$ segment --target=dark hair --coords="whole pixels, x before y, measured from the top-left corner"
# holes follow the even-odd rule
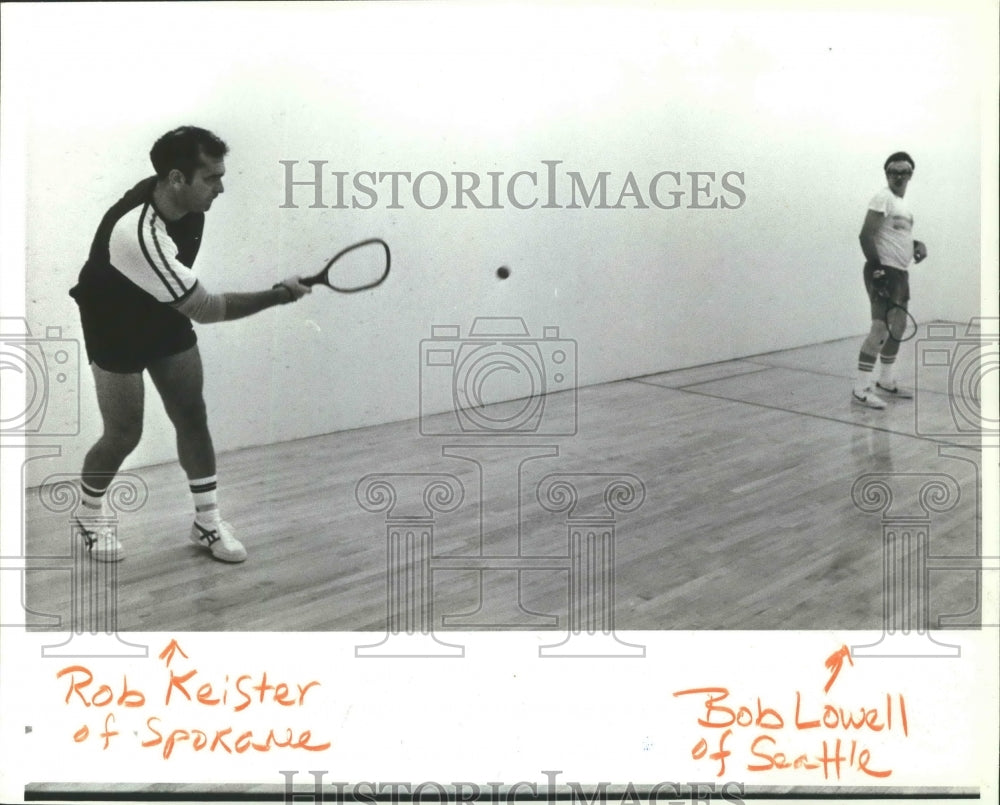
[[[915,170],[915,164],[913,159],[905,152],[896,152],[889,156],[884,163],[883,170],[887,170],[890,163],[898,161],[904,161],[909,162],[911,169]]]
[[[150,152],[150,158],[157,175],[160,179],[164,179],[174,169],[180,170],[189,183],[192,179],[204,156],[221,160],[228,152],[228,147],[224,141],[208,130],[194,126],[181,126],[161,136],[155,143]]]

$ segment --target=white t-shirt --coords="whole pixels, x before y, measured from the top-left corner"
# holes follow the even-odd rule
[[[913,217],[904,199],[895,195],[887,186],[875,194],[867,209],[884,214],[884,219],[875,237],[875,246],[881,264],[905,270],[909,267],[913,257],[914,240],[912,235]]]

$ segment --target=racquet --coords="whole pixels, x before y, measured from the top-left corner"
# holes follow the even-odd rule
[[[886,302],[886,309],[883,318],[891,338],[898,342],[904,342],[913,338],[918,330],[917,322],[909,312],[905,306],[893,301],[891,297],[885,270],[878,266],[873,273],[873,281],[876,293]]]
[[[353,293],[377,287],[385,281],[390,271],[391,257],[388,245],[381,239],[374,238],[361,241],[345,248],[329,260],[321,271],[299,281],[308,286],[323,285],[332,290],[341,293]]]
[[[890,337],[897,342],[906,342],[913,338],[918,330],[917,322],[904,305],[889,303],[884,318]]]

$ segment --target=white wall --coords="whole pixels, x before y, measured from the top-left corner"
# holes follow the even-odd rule
[[[158,134],[183,122],[210,127],[230,142],[226,193],[211,210],[197,269],[209,290],[257,290],[293,272],[310,273],[343,244],[378,235],[393,246],[394,276],[375,293],[344,298],[322,293],[244,321],[199,328],[215,442],[219,451],[418,416],[420,343],[438,323],[468,327],[476,316],[521,316],[535,335],[550,324],[577,342],[579,382],[590,384],[859,334],[868,328],[857,235],[868,199],[882,183],[881,164],[890,151],[908,149],[918,165],[908,196],[932,257],[913,272],[914,309],[920,319],[969,319],[980,305],[980,199],[981,110],[994,114],[993,82],[983,83],[992,19],[939,6],[925,13],[676,11],[666,3],[610,3],[580,6],[495,4],[108,4],[4,9],[4,288],[18,290],[23,269],[26,316],[35,336],[55,324],[70,338],[80,337],[75,308],[67,295],[101,214],[130,184],[149,173],[147,150]],[[372,210],[310,209],[311,190],[296,188],[297,209],[282,208],[286,191],[281,160],[297,160],[303,178],[311,160],[326,160],[330,171],[476,172],[545,172],[544,159],[592,180],[607,170],[612,205],[630,170],[643,188],[660,171],[741,173],[745,202],[736,209],[690,209],[690,191],[677,209],[574,209],[532,209],[472,209],[423,209],[404,191],[404,209],[388,209],[388,184]],[[74,471],[98,430],[92,383],[82,370],[82,432],[39,472]],[[129,466],[174,460],[173,434],[151,392],[144,441]],[[19,315],[15,295],[4,291],[4,315]],[[502,263],[514,273],[503,283],[493,273]],[[23,201],[23,219],[10,213],[10,199]],[[26,251],[10,249],[23,225]]]

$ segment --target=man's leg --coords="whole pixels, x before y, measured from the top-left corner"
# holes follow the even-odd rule
[[[899,341],[889,335],[883,344],[880,354],[880,379],[875,383],[878,390],[899,399],[910,399],[913,395],[909,389],[899,386],[895,377],[896,361],[900,346]],[[901,332],[905,325],[905,313],[898,308],[894,308],[889,315],[893,318],[891,322],[893,329],[897,332]],[[896,304],[905,308],[908,300],[908,292],[904,298],[902,294]]]
[[[203,368],[198,347],[194,346],[184,352],[149,363],[148,372],[163,402],[167,414],[175,428],[179,462],[189,479],[205,478],[216,474],[216,462],[213,442],[208,428],[206,407],[203,397]]]
[[[92,364],[99,408],[103,423],[103,434],[88,452],[84,460],[82,477],[84,483],[93,490],[104,491],[127,457],[139,443],[142,433],[144,397],[142,374],[120,374],[106,371]]]
[[[890,336],[885,341],[879,354],[880,370],[880,377],[876,384],[880,389],[891,389],[896,387],[894,372],[896,360],[900,345],[898,340]],[[895,332],[900,332],[905,322],[897,321],[904,316],[899,309],[895,308],[889,314],[891,318],[890,322]]]
[[[203,369],[199,350],[196,345],[180,353],[149,363],[148,371],[163,401],[165,409],[175,428],[179,461],[187,476],[195,505],[195,522],[192,529],[192,540],[211,549],[214,556],[225,561],[238,562],[246,559],[246,553],[242,545],[233,537],[230,526],[221,520],[217,499],[216,461],[214,447],[208,425],[206,408],[203,396]]]
[[[124,555],[116,537],[99,526],[86,522],[87,518],[100,518],[104,511],[104,496],[112,480],[126,458],[139,443],[142,433],[144,396],[142,373],[125,374],[109,372],[93,364],[92,368],[103,427],[102,435],[86,454],[81,475],[81,507],[77,523],[93,557],[103,561],[118,561]]]
[[[870,408],[883,409],[887,406],[884,401],[874,393],[872,379],[874,367],[889,336],[889,332],[884,320],[888,304],[884,274],[885,268],[866,262],[863,271],[863,280],[870,304],[871,324],[869,332],[860,348],[857,367],[857,374],[852,392],[852,401]],[[877,281],[875,275],[879,271],[882,275]]]
[[[854,401],[871,408],[881,409],[885,407],[885,403],[873,392],[872,375],[877,358],[883,350],[886,342],[890,340],[888,330],[883,320],[873,318],[869,332],[860,349],[858,360],[858,371],[853,392]]]

